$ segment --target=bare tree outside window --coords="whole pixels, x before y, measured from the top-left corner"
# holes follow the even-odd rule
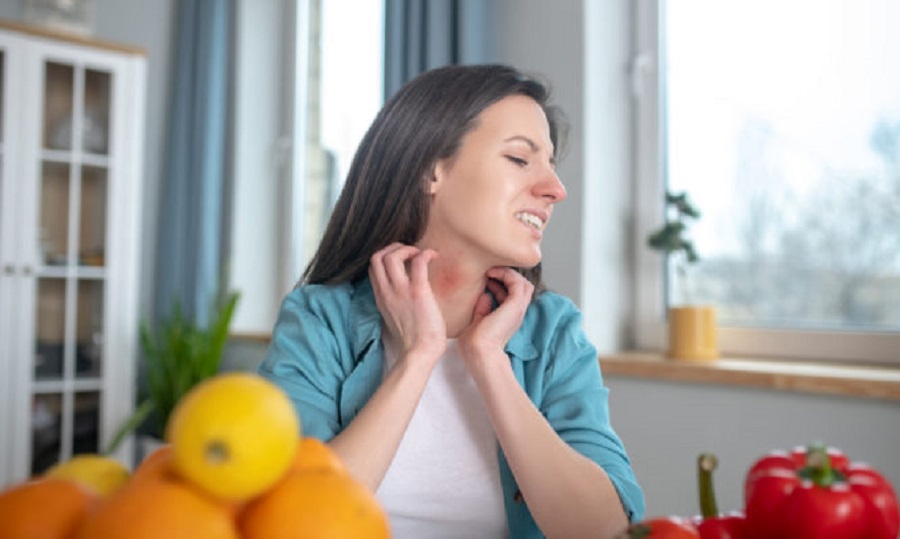
[[[900,74],[900,42],[900,6],[888,0],[846,0],[743,3],[691,0],[668,3],[667,126],[668,161],[666,167],[669,189],[691,191],[706,214],[696,229],[697,242],[705,247],[693,277],[697,300],[717,305],[722,323],[743,326],[897,331],[900,327]],[[692,24],[700,13],[710,24]]]

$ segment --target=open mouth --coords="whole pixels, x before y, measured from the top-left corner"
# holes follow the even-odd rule
[[[531,213],[525,212],[520,212],[515,214],[515,218],[538,231],[542,231],[545,226],[545,222],[539,217]]]

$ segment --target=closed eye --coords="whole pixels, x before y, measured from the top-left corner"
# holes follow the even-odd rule
[[[523,167],[527,166],[528,162],[524,159],[509,155],[505,157],[510,161],[518,166]]]

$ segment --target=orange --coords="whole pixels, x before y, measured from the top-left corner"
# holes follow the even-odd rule
[[[177,473],[211,495],[227,500],[239,502],[255,497],[275,484],[287,471],[295,457],[301,434],[300,423],[291,401],[279,387],[258,375],[247,372],[231,372],[210,378],[194,387],[176,406],[167,425],[167,440],[172,446],[173,463]]]
[[[306,539],[345,538],[386,539],[390,537],[389,523],[386,514],[373,494],[347,474],[322,471],[305,472],[291,472],[274,487],[248,504],[240,515],[239,526],[243,539],[291,539],[302,536]]]
[[[146,478],[157,479],[171,472],[172,468],[172,451],[171,446],[165,445],[155,450],[144,458],[138,465],[133,474],[129,483],[135,483]]]
[[[0,538],[61,539],[68,538],[72,531],[85,516],[95,500],[95,495],[73,481],[60,478],[42,478],[15,485],[0,493]]]
[[[152,539],[163,537],[170,539],[238,539],[232,509],[203,494],[187,483],[167,474],[164,465],[155,469],[158,475],[147,473],[100,502],[83,520],[71,539],[111,539],[115,538]]]
[[[319,471],[328,471],[340,473],[348,472],[339,457],[331,450],[329,446],[317,438],[309,437],[303,437],[300,442],[291,470],[296,472]]]
[[[174,469],[172,450],[171,445],[165,445],[154,451],[146,457],[138,466],[132,476],[132,478],[126,486],[130,488],[134,485],[139,485],[143,482],[165,480],[169,481],[184,482],[184,480],[178,476]],[[232,502],[220,500],[214,500],[233,515],[240,511],[243,506],[243,502]]]

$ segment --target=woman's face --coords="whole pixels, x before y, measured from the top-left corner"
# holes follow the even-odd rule
[[[498,266],[533,267],[542,260],[540,244],[554,205],[565,198],[566,192],[555,172],[553,151],[547,119],[540,105],[529,97],[514,94],[496,102],[481,113],[475,128],[465,135],[457,154],[436,164],[430,187],[432,199],[428,224],[420,245],[437,249],[443,260],[469,260],[486,267]]]

